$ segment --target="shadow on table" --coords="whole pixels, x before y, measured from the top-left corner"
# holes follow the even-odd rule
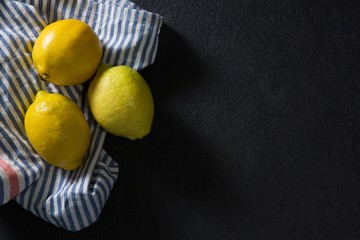
[[[221,215],[226,213],[227,203],[233,199],[233,190],[230,181],[222,170],[221,166],[224,154],[210,146],[206,136],[200,136],[184,118],[192,118],[189,113],[195,109],[184,110],[185,102],[181,102],[186,92],[199,85],[206,77],[205,67],[196,54],[195,50],[180,36],[170,28],[165,25],[161,32],[157,57],[154,64],[145,69],[141,73],[152,89],[155,105],[155,114],[151,134],[140,140],[132,141],[108,135],[105,145],[105,150],[120,164],[120,172],[119,177],[104,214],[112,214],[110,205],[117,206],[119,226],[120,236],[131,237],[137,236],[139,240],[148,237],[152,239],[171,239],[171,231],[175,228],[179,231],[186,221],[193,221],[193,216],[208,217],[222,219]],[[197,109],[203,106],[196,106],[196,102],[192,105]],[[180,109],[182,113],[177,113],[175,109]],[[186,101],[197,101],[191,98]]]

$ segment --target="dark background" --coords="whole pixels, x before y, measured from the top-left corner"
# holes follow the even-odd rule
[[[141,72],[151,87],[155,103],[155,117],[150,135],[139,141],[132,141],[108,135],[104,148],[120,165],[119,177],[98,221],[80,232],[67,232],[36,217],[12,201],[0,207],[0,240],[37,239],[258,239],[360,239],[360,32],[360,1],[318,1],[194,0],[190,1],[162,0],[136,0],[138,6],[163,15],[165,23],[161,30],[158,53],[155,63]]]

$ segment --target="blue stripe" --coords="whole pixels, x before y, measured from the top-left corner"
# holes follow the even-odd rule
[[[81,214],[78,206],[79,206],[78,202],[73,200],[78,198],[76,197],[78,193],[71,191],[69,197],[69,194],[67,195],[69,198],[69,202],[71,199],[73,207],[73,208],[75,212],[77,224],[78,225],[80,226],[80,229],[84,228],[85,226],[83,222],[83,217],[82,219]],[[77,230],[76,228],[72,230]]]
[[[52,199],[49,199],[51,200],[46,202],[46,199],[44,203],[38,203],[42,205],[41,211],[46,221],[50,222],[54,222],[54,224],[60,226],[58,221],[57,218],[55,218],[51,216],[54,211],[54,207]],[[54,174],[55,168],[51,167],[48,165],[46,170],[45,172],[53,173],[51,175],[50,173],[45,182],[50,182],[49,186],[46,192],[44,192],[44,196],[45,194],[47,200],[49,196],[52,192],[53,191],[56,179],[56,174]],[[47,211],[47,207],[50,207],[50,212]],[[44,173],[44,179],[46,175]],[[45,183],[44,186],[46,185]]]
[[[16,26],[21,26],[25,23],[19,21],[17,17],[15,16],[21,16],[21,15],[18,10],[18,9],[15,4],[11,2],[7,2],[8,3],[10,3],[12,8],[9,7],[11,6],[6,5],[6,3],[5,1],[3,5],[2,3],[2,9],[0,17],[4,18],[2,19],[7,19],[7,17],[5,15],[6,12],[10,17],[16,24]],[[30,37],[27,31],[22,31],[22,33],[26,35],[29,39]],[[15,33],[15,31],[17,30],[13,29]],[[10,24],[9,26],[11,26]]]
[[[138,61],[140,60],[136,58],[138,54],[138,51],[142,41],[142,40],[139,36],[138,44],[136,45],[132,54],[133,54],[130,60],[130,65],[133,66],[135,65],[136,61]],[[147,18],[148,17],[146,13],[145,13],[140,21],[142,23],[144,23]],[[138,31],[143,32],[144,32],[145,28],[145,24],[141,24],[140,26],[140,30]]]
[[[87,94],[82,94],[80,100],[80,108],[82,109],[86,109],[87,105]],[[87,118],[91,118],[91,116],[84,116]],[[89,122],[89,126],[91,126],[90,124]]]
[[[112,184],[110,180],[109,181],[109,178],[105,177],[102,179],[105,181],[106,185],[106,194],[108,195],[110,193],[109,190],[110,188],[108,187],[113,185]],[[104,176],[106,176],[103,174],[107,172],[106,169],[107,168],[105,168],[101,165],[97,165],[98,168],[96,168],[100,170],[99,173]],[[114,179],[110,176],[109,176],[110,178],[110,179]]]
[[[55,205],[54,203],[56,199],[54,198],[49,198],[48,202],[50,202],[47,204],[50,204],[50,212],[46,213],[51,217],[52,220],[48,221],[54,224],[59,227],[63,226],[62,225],[60,219],[56,216],[55,215],[55,211],[58,209],[55,209]],[[54,176],[56,176],[55,174]]]
[[[7,114],[6,116],[4,115],[0,112],[1,115],[3,120],[3,124],[5,124],[7,128],[12,130],[15,134],[16,138],[20,140],[22,136],[24,139],[25,135],[22,132],[21,128],[18,125],[18,119],[22,119],[23,118],[22,115],[19,114],[19,111],[16,111],[17,115],[15,116],[10,112],[9,107],[2,97],[0,100],[0,105],[2,106],[3,110],[5,110]],[[16,131],[13,131],[13,129],[11,129],[9,124],[6,120],[6,118],[9,118],[14,125],[16,129]],[[0,87],[5,93],[7,90],[3,85],[1,81],[0,83]],[[8,97],[9,101],[11,101],[11,97],[9,100],[9,96],[8,94],[4,94]],[[21,136],[17,136],[18,133]],[[12,104],[14,104],[13,102]]]
[[[75,179],[72,180],[73,184],[67,186],[66,191],[67,192],[66,196],[68,196],[70,202],[71,201],[73,203],[73,207],[75,211],[76,219],[77,222],[80,227],[80,228],[84,228],[85,226],[83,223],[79,209],[77,204],[74,204],[78,201],[76,201],[77,197],[77,193],[75,190],[77,186],[77,184],[75,184]],[[84,168],[80,168],[74,175],[78,179],[81,177],[85,177],[83,173]],[[69,217],[71,218],[70,212],[67,213],[68,219]],[[73,172],[75,172],[74,170]]]
[[[122,30],[122,26],[123,22],[128,23],[129,23],[129,18],[132,17],[128,15],[131,14],[131,12],[127,11],[124,9],[120,12],[123,12],[121,20],[120,35],[123,35],[127,33],[128,31],[128,25],[130,24],[125,24],[125,26],[124,30]],[[114,52],[116,61],[117,62],[121,64],[125,61],[123,61],[121,58],[120,60],[121,52],[124,51],[124,45],[123,47],[126,37],[124,36],[122,36],[119,47],[119,51]],[[125,15],[125,11],[126,13],[127,15]],[[121,60],[121,63],[120,62]]]
[[[71,5],[69,6],[64,5],[69,8],[70,8],[69,16],[73,16],[74,15],[74,11],[76,6],[76,1],[73,0]]]
[[[94,159],[96,158],[94,157],[97,151],[99,151],[101,150],[95,147],[99,145],[101,134],[98,134],[95,140],[94,144],[91,145],[94,146],[96,150],[95,149],[87,160]],[[86,167],[84,170],[85,173],[89,172],[90,166],[92,171],[94,162],[87,162]],[[83,177],[81,182],[79,191],[81,192],[85,192],[86,189],[84,189],[84,183],[86,179],[86,174],[85,177]],[[89,208],[85,208],[84,207],[85,213],[88,219],[91,219],[90,213],[88,209]],[[81,194],[80,196],[83,202],[86,202],[83,195]],[[96,209],[96,204],[95,207],[92,203],[92,209]]]
[[[21,65],[20,60],[21,59],[11,59],[13,60],[8,62],[10,62],[9,66],[13,74],[14,73],[20,71],[22,76],[26,77],[30,74],[26,71],[29,71],[32,76],[36,75],[36,71],[32,69],[30,62],[24,61],[26,68],[25,70]],[[1,44],[7,49],[12,56],[14,56],[19,55],[24,56],[24,60],[25,58],[24,54],[18,51],[15,52],[11,46],[6,42],[4,38],[0,37]],[[28,100],[31,100],[31,96],[30,98],[28,91],[24,90],[27,86],[31,88],[29,90],[33,92],[36,91],[37,85],[38,84],[34,85],[32,84],[36,84],[30,81],[28,81],[25,83],[27,84],[22,86],[23,89],[22,89],[25,95]],[[3,31],[8,34],[8,36],[17,48],[22,49],[26,49],[27,46],[24,42],[21,47],[16,43],[15,39],[12,35],[11,33],[7,32],[4,27]],[[0,55],[2,56],[6,56],[4,50],[0,49]],[[7,71],[3,70],[0,71],[8,75],[8,80],[10,77]],[[8,82],[12,83],[12,80]],[[15,85],[13,83],[12,86],[14,86]],[[1,23],[0,26],[2,26]],[[15,89],[14,87],[12,88]]]
[[[131,29],[131,33],[132,33],[130,36],[129,40],[126,46],[125,47],[124,61],[122,62],[126,63],[127,61],[127,60],[131,46],[134,40],[134,36],[135,34],[137,25],[135,24],[133,24]],[[139,15],[139,11],[136,11],[135,14],[135,22],[139,21],[138,20]]]
[[[17,139],[18,144],[24,149],[28,149],[28,148],[22,140],[21,138],[26,138],[22,129],[18,124],[19,123],[18,119],[23,119],[23,116],[17,111],[18,115],[17,118],[9,111],[7,111],[7,117],[9,117],[11,121],[14,125],[16,129],[17,130],[13,136]],[[6,132],[2,132],[7,136],[8,142],[8,143],[12,145],[13,149],[13,150],[17,155],[15,156],[21,156],[21,159],[26,159],[23,154],[23,151],[18,149],[13,143],[12,141]],[[33,162],[35,166],[40,172],[41,174],[41,169],[36,159],[32,154],[28,154],[28,158]],[[9,108],[2,98],[1,97],[0,102],[0,103],[3,108],[3,109],[8,110]],[[5,121],[3,121],[3,124],[6,125],[7,129],[11,129],[10,125],[8,123],[5,119],[4,115],[0,114]],[[3,82],[0,82],[0,89],[1,87],[5,93],[7,89],[3,86]],[[13,105],[15,106],[15,104],[11,99],[9,94],[5,94],[9,97],[8,98]],[[28,161],[24,161],[24,164],[28,166],[30,170],[31,168],[29,164]]]
[[[64,19],[65,17],[65,15],[68,9],[69,9],[67,4],[64,4],[64,0],[61,0],[62,5],[61,9],[60,9],[60,5],[59,8],[60,10],[56,11],[59,12],[60,12],[61,16],[62,17],[57,16],[56,19],[56,20],[60,19]]]
[[[157,48],[158,43],[158,39],[156,36],[154,39],[154,43],[151,44],[151,48],[150,48],[151,50],[149,56],[148,62],[152,62],[155,58],[155,56]],[[157,29],[159,28],[162,22],[161,18],[160,20],[159,18],[158,26],[155,28]]]
[[[106,201],[107,189],[101,180],[104,180],[101,178],[101,174],[95,173],[94,174],[98,176],[99,176],[99,180],[97,182],[95,186],[95,188],[98,192],[98,194],[100,201],[100,206],[103,206],[104,205]],[[102,195],[100,192],[101,190],[103,193]],[[104,198],[101,196],[104,195]]]
[[[55,86],[57,92],[68,97],[74,101],[76,102],[77,96],[75,96],[71,90],[67,87],[61,87]],[[76,88],[75,86],[74,88]]]
[[[67,211],[65,211],[65,210],[61,208],[60,211],[63,212],[64,216],[65,214],[68,220],[69,219],[70,230],[74,231],[79,224],[78,225],[78,220],[74,218],[71,214],[73,212]],[[70,196],[67,195],[69,194],[63,193],[65,194],[63,195],[68,197],[62,201],[65,201],[65,207],[71,202],[72,202],[72,200]],[[67,202],[68,204],[66,204]],[[72,205],[74,205],[73,203]],[[76,220],[76,224],[75,222]]]
[[[39,1],[37,5],[38,5],[37,8],[38,12],[42,19],[44,19],[46,22],[44,14],[42,11],[43,7],[43,1]],[[34,6],[35,4],[35,0],[32,0],[32,2],[30,4]],[[29,10],[29,14],[31,14],[31,10]]]
[[[63,216],[64,212],[62,206],[62,202],[65,201],[65,208],[67,208],[67,205],[68,199],[63,197],[67,194],[63,193],[63,188],[66,187],[67,182],[68,184],[66,174],[69,174],[69,172],[65,172],[64,170],[54,167],[55,168],[54,170],[55,172],[59,172],[59,174],[55,174],[61,176],[59,181],[59,185],[58,192],[59,194],[60,192],[61,196],[59,195],[53,200],[57,200],[57,204],[58,208],[57,211],[59,215],[58,216],[59,221],[63,224],[60,225],[65,228],[67,224],[66,223]],[[74,224],[71,217],[70,216],[69,220],[72,226]],[[64,175],[65,173],[65,177]]]
[[[35,196],[31,199],[33,200],[34,198],[34,201],[32,201],[32,205],[34,206],[38,206],[41,205],[40,201],[44,193],[44,189],[46,185],[46,181],[45,184],[40,185],[40,187],[39,191],[35,192],[34,193]],[[49,175],[49,171],[45,171],[44,174],[43,178],[46,179],[47,179]],[[37,207],[34,208],[34,209],[37,214],[40,215],[39,211]],[[36,190],[36,187],[32,188],[35,190]],[[37,186],[39,186],[38,184]]]
[[[110,29],[106,29],[106,33],[103,35],[105,36],[104,39],[103,49],[104,49],[103,55],[103,59],[105,59],[105,62],[109,62],[109,59],[111,56],[110,52],[112,47],[110,44],[114,39],[113,40],[114,36],[113,34],[115,27],[115,21],[108,16],[107,15],[106,22],[108,22]],[[114,6],[110,7],[110,15],[113,15],[116,10]],[[110,46],[110,48],[105,47],[107,46]]]
[[[52,11],[49,12],[49,17],[51,12],[52,13],[52,17],[51,19],[49,18],[50,23],[55,22],[57,20],[62,18],[59,18],[57,12],[60,2],[61,1],[54,1],[53,0],[53,4],[51,8],[51,3],[52,3],[50,0],[47,4],[47,5]]]
[[[124,17],[124,12],[126,12],[122,9],[120,9],[119,12],[119,18],[117,21],[118,25],[118,29],[117,32],[112,32],[115,33],[112,37],[114,40],[113,45],[109,46],[109,47],[112,51],[107,55],[109,56],[107,60],[106,60],[107,62],[115,65],[119,62],[119,58],[118,57],[114,52],[113,50],[117,48],[120,48],[121,44],[120,46],[121,39],[124,39],[122,26],[122,22]],[[113,59],[113,61],[110,61],[110,59]]]
[[[83,205],[84,202],[85,203],[87,203],[87,204],[83,206],[83,208],[86,218],[89,223],[91,223],[92,219],[91,215],[89,211],[90,208],[93,209],[93,207],[87,200],[87,198],[86,200],[84,194],[81,189],[80,187],[79,193],[78,193],[81,200],[82,205],[81,203],[80,205],[79,203],[79,206]],[[87,224],[88,225],[83,225],[85,226],[89,225]]]
[[[104,5],[101,7],[96,9],[96,11],[97,11],[101,10],[99,15],[101,16],[101,17],[97,19],[96,23],[100,26],[101,26],[105,23],[103,22],[105,18],[104,15],[105,17],[105,5]],[[100,28],[97,33],[99,37],[99,38],[104,35],[106,35],[102,33],[106,30],[104,28]],[[102,50],[104,54],[106,48],[104,47],[106,47],[103,43],[103,50]]]
[[[22,162],[30,172],[32,181],[34,181],[38,178],[37,175],[40,174],[34,171],[31,171],[32,167],[31,166],[24,156],[22,151],[17,148],[15,144],[7,134],[6,132],[4,132],[0,133],[4,136],[8,143],[10,147],[11,153],[15,153],[15,156],[20,158],[20,160],[26,160]],[[10,160],[13,156],[8,153],[6,152]],[[25,173],[27,175],[25,170],[22,172]],[[30,158],[33,159],[34,159],[34,157]],[[28,181],[29,183],[29,178]]]
[[[145,47],[141,54],[140,62],[142,62],[141,66],[140,64],[139,67],[138,71],[139,70],[144,68],[145,61],[148,62],[146,58],[145,60],[146,53],[146,49]],[[147,35],[146,40],[144,45],[147,46],[151,43],[150,42],[153,32],[153,27],[150,27],[148,31],[147,30]],[[151,14],[150,26],[153,26],[155,23],[156,18],[154,14]]]
[[[129,2],[131,1],[127,1],[124,6],[125,8],[130,7],[128,8],[132,8],[135,6],[131,4],[133,3]]]
[[[64,211],[64,209],[68,209],[72,204],[70,203],[72,198],[68,197],[67,192],[64,192],[62,196],[58,196],[58,204],[64,203],[64,207],[63,209],[61,205],[58,205],[59,215],[60,219],[63,223],[62,226],[64,227],[69,226],[70,230],[73,230],[75,225],[76,225],[74,221],[76,220],[70,215],[70,211]],[[64,217],[65,215],[68,220],[67,222]]]
[[[10,3],[13,8],[13,10],[9,8],[7,8],[8,10],[7,12],[9,13],[18,26],[22,26],[26,25],[28,29],[28,30],[21,32],[24,34],[30,39],[31,39],[29,33],[28,34],[29,29],[36,37],[38,33],[35,28],[27,21],[21,21],[21,23],[18,19],[19,17],[23,19],[27,19],[27,15],[26,17],[23,13],[23,11],[29,12],[30,10],[29,6],[24,4],[22,5],[22,9],[19,8],[15,2],[10,2]],[[32,19],[35,23],[35,25],[39,26],[43,26],[42,25],[38,20],[37,18],[32,18]],[[5,12],[5,10],[2,11]],[[15,16],[16,14],[16,18]]]
[[[88,193],[89,197],[88,195],[88,198],[90,202],[90,204],[94,212],[95,216],[96,219],[100,214],[101,209],[98,209],[98,207],[95,201],[95,196],[92,194]],[[92,193],[92,192],[89,188],[88,191]],[[99,207],[102,207],[100,204]]]
[[[26,187],[29,183],[29,177],[24,168],[16,161],[14,161],[14,163],[19,169],[24,177],[24,180]],[[0,141],[0,148],[4,150],[6,149],[6,148],[2,141]],[[12,155],[8,152],[10,151],[5,151],[5,153],[10,160],[12,157]]]
[[[87,24],[89,21],[90,15],[91,13],[90,8],[91,10],[91,6],[89,3],[88,8],[89,9],[84,9],[85,5],[83,6],[81,6],[79,14],[80,14],[80,17],[83,13],[80,11],[85,11],[86,14],[85,21]],[[87,1],[84,1],[84,5],[85,3]]]
[[[20,108],[18,112],[17,110],[17,114],[19,118],[19,119],[23,119],[23,117],[21,113],[21,111],[25,111],[27,108],[27,106],[21,97],[19,92],[15,90],[17,89],[9,74],[10,73],[6,71],[1,68],[1,72],[9,81],[6,82],[9,83],[10,87],[10,89],[14,90],[15,96],[12,96],[8,90],[8,88],[2,80],[0,83],[0,85],[6,95],[11,102],[10,103],[15,109],[18,108],[14,99],[18,100],[21,106],[21,110]],[[31,99],[29,95],[25,97],[27,98],[28,96],[30,100]]]
[[[86,202],[82,194],[80,193],[84,192],[84,182],[86,178],[86,174],[83,174],[89,172],[90,171],[88,171],[91,166],[91,162],[87,162],[83,168],[82,171],[81,177],[81,181],[79,181],[79,197],[83,200],[81,201]],[[84,207],[84,212],[87,218],[90,219],[91,219],[90,214],[87,207]],[[96,147],[95,148],[96,150],[97,143],[101,135],[97,135],[97,137],[95,140],[94,144],[91,145]],[[88,160],[92,159],[96,151],[93,151],[92,155],[90,156]],[[81,215],[79,210],[77,207],[78,215],[79,213],[78,218],[81,218]],[[77,187],[76,185],[75,188]]]

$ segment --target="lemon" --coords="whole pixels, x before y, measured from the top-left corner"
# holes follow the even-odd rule
[[[66,170],[72,170],[77,168],[82,164],[82,160],[88,148],[90,140],[90,133],[88,124],[79,107],[70,99],[61,94],[51,93],[41,90],[36,95],[35,99],[26,112],[24,123],[27,136],[31,144],[38,154],[51,164]]]
[[[154,105],[152,95],[149,87],[140,74],[135,70],[127,66],[113,66],[102,64],[99,68],[94,78],[90,83],[88,91],[88,101],[90,109],[96,121],[108,132],[114,135],[119,136],[133,140],[142,138],[150,132],[154,113]]]
[[[43,79],[58,85],[73,85],[85,82],[94,74],[101,60],[102,54],[102,45],[96,33],[92,30],[90,26],[80,20],[72,19],[65,19],[50,24],[43,29],[36,40],[33,47],[32,56],[35,68]]]

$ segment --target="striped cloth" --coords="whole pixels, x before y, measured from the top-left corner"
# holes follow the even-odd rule
[[[61,19],[74,18],[82,20],[90,25],[98,35],[103,44],[103,62],[115,65],[127,65],[139,70],[154,62],[158,40],[158,36],[163,19],[157,14],[142,10],[132,2],[125,0],[25,0],[0,0],[0,164],[0,205],[13,199],[24,208],[52,224],[70,231],[77,231],[88,226],[97,220],[115,182],[118,174],[118,165],[102,148],[106,133],[96,123],[90,114],[83,85],[79,85],[68,87],[60,87],[40,80],[34,68],[31,57],[32,47],[39,33],[47,24]],[[64,94],[74,100],[82,110],[90,126],[91,132],[91,144],[86,156],[85,164],[76,171],[68,171],[49,165],[42,160],[32,148],[25,135],[23,123],[25,111],[32,102],[36,93],[40,89]]]

